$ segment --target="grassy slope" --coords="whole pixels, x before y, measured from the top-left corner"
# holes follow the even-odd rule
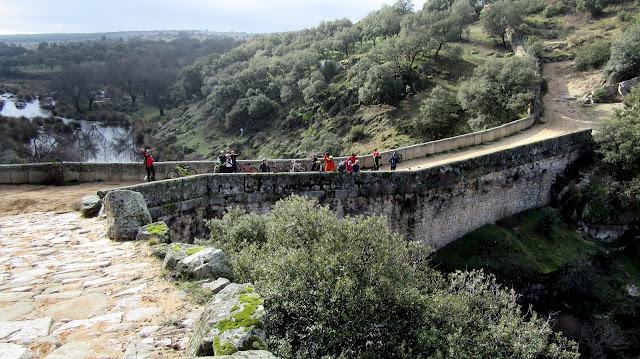
[[[563,267],[572,261],[591,257],[597,253],[599,245],[592,240],[582,238],[568,225],[559,221],[556,212],[549,208],[542,210],[530,210],[502,220],[493,225],[488,224],[452,243],[435,254],[432,264],[436,265],[440,270],[448,272],[458,269],[483,269],[510,280],[515,280],[545,277]]]

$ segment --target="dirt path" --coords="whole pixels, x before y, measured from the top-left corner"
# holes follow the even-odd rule
[[[621,104],[603,104],[583,106],[580,101],[584,94],[601,85],[601,76],[598,74],[578,72],[573,68],[573,61],[544,64],[543,75],[548,81],[548,91],[543,98],[544,112],[540,123],[534,125],[528,129],[498,141],[452,152],[435,155],[428,158],[420,158],[402,162],[398,165],[397,170],[412,170],[436,166],[449,162],[467,159],[472,157],[550,138],[583,129],[593,128],[598,121],[612,116],[614,108]],[[383,170],[389,167],[385,166]]]
[[[0,217],[36,212],[67,212],[76,210],[81,198],[84,196],[96,194],[98,190],[114,188],[135,184],[135,182],[96,182],[67,186],[22,185],[0,185]]]

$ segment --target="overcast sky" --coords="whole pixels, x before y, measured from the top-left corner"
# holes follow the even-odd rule
[[[326,21],[346,17],[355,23],[372,11],[380,9],[383,4],[393,4],[395,0],[176,0],[172,1],[158,0],[88,0],[0,0],[0,34],[71,33],[84,33],[147,30],[192,30],[229,31],[253,33],[267,33],[297,30],[316,27],[320,21]],[[413,0],[414,7],[417,11],[423,6],[424,0]]]

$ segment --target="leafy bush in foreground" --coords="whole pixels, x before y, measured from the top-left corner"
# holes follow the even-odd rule
[[[494,279],[479,272],[452,274],[447,280],[427,266],[424,246],[403,240],[399,235],[390,232],[383,217],[348,217],[340,219],[327,207],[320,206],[316,200],[293,196],[277,203],[270,213],[261,216],[231,211],[226,217],[209,221],[213,237],[207,242],[222,247],[232,258],[236,277],[241,281],[252,281],[265,301],[269,349],[284,358],[423,358],[451,356],[509,358],[553,357],[570,358],[577,357],[575,345],[558,336],[553,336],[549,324],[532,313],[529,320],[524,320],[514,292],[501,288]]]

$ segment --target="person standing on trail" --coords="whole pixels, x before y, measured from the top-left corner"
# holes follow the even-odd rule
[[[372,155],[373,155],[373,162],[374,160],[373,170],[376,171],[380,169],[380,165],[379,160],[380,162],[381,157],[377,149],[378,148],[375,148]]]
[[[396,170],[397,163],[398,161],[397,152],[393,152],[393,154],[389,159],[388,161],[391,163],[391,169],[392,171]]]
[[[335,163],[333,159],[333,157],[331,154],[330,156],[328,152],[324,154],[325,166],[325,171],[330,172],[335,171]]]
[[[148,182],[155,181],[155,175],[154,160],[151,154],[151,150],[149,149],[142,148],[143,153],[144,157],[144,162],[147,174],[147,180]]]

